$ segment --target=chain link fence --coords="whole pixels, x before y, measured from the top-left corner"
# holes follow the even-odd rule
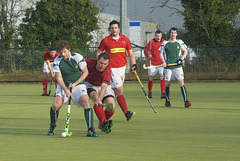
[[[210,48],[189,48],[189,53],[184,63],[184,69],[185,73],[192,72],[203,72],[210,73],[223,72],[227,73],[232,72],[240,72],[240,47],[214,47]],[[43,53],[48,49],[0,49],[0,74],[38,74],[42,73],[43,61]],[[147,64],[148,60],[143,53],[144,49],[139,47],[134,47],[133,50],[135,54],[137,62],[138,68],[138,73],[147,73],[147,70],[143,70],[142,65]],[[71,50],[78,53],[82,54],[86,58],[95,58],[96,56],[97,48],[72,48]]]

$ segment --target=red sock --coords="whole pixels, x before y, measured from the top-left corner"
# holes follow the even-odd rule
[[[106,120],[109,120],[112,116],[114,113],[114,112],[111,113],[106,110],[108,109],[105,109],[104,114],[105,112]]]
[[[58,83],[56,79],[55,82],[55,87],[57,88]]]
[[[128,110],[124,95],[120,95],[117,97],[117,101],[120,107],[124,113],[125,115],[128,111]]]
[[[149,79],[148,84],[148,91],[151,92],[152,92],[153,81],[150,81]]]
[[[163,80],[165,79],[161,80],[160,84],[161,88],[161,94],[165,92],[165,80]]]
[[[47,79],[43,79],[42,82],[43,89],[43,93],[47,93],[47,88],[48,80]]]
[[[103,122],[107,120],[106,119],[105,114],[103,110],[103,107],[100,107],[95,104],[93,107],[96,115],[97,116],[99,121],[102,126],[103,124]]]

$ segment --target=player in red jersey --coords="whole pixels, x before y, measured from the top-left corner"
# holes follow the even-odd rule
[[[43,54],[44,58],[44,63],[43,67],[44,79],[42,80],[43,92],[42,96],[48,96],[47,92],[47,88],[49,73],[51,73],[52,80],[53,79],[55,79],[55,78],[52,68],[53,62],[54,60],[59,54],[54,47],[52,47],[48,50],[50,51],[47,51]],[[55,80],[55,85],[57,85],[57,81]]]
[[[102,52],[98,57],[98,59],[85,59],[89,73],[89,74],[85,80],[85,84],[87,87],[87,91],[89,96],[92,100],[94,104],[93,108],[99,120],[99,123],[98,128],[100,129],[107,134],[111,132],[111,128],[113,124],[112,120],[108,120],[111,118],[115,111],[115,100],[114,102],[115,97],[114,92],[111,87],[110,82],[111,74],[111,70],[108,66],[110,59],[109,55],[105,52]],[[103,104],[112,104],[107,106],[105,110],[103,110]]]
[[[136,113],[134,112],[129,111],[127,106],[123,92],[123,85],[125,77],[125,71],[127,62],[126,58],[128,52],[129,59],[132,66],[131,68],[133,73],[136,69],[136,60],[134,54],[132,50],[132,47],[130,42],[129,39],[120,33],[120,24],[118,21],[114,20],[110,22],[109,27],[111,34],[102,40],[99,47],[98,46],[97,56],[103,52],[104,50],[109,54],[110,58],[109,67],[110,67],[112,72],[111,77],[111,81],[110,83],[114,91],[119,105],[125,115],[127,121],[130,121],[135,117]]]
[[[164,40],[163,38],[162,40],[162,35],[160,30],[157,30],[155,33],[155,38],[151,39],[146,46],[144,52],[145,56],[149,58],[149,65],[153,66],[157,66],[163,64],[163,62],[160,58],[160,53],[159,49]],[[148,74],[150,77],[148,83],[148,97],[151,98],[152,98],[152,92],[153,82],[155,75],[159,74],[160,78],[161,96],[161,98],[166,98],[165,93],[165,81],[163,77],[163,73],[164,69],[163,67],[156,67],[158,68],[153,68],[148,70]]]

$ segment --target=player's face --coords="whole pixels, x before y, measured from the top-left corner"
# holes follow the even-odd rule
[[[109,63],[109,59],[105,60],[102,56],[98,61],[96,67],[97,70],[101,72],[103,72],[105,70]]]
[[[120,31],[120,26],[119,28],[118,24],[112,24],[110,28],[111,34],[113,37],[117,37],[119,35]]]
[[[170,33],[170,38],[172,39],[176,39],[177,35],[178,35],[176,30],[171,30]]]
[[[70,56],[70,49],[63,48],[60,53],[64,60],[69,60]]]
[[[53,57],[55,56],[56,52],[57,51],[50,51],[50,56]]]
[[[160,42],[162,38],[162,34],[160,32],[159,34],[155,34],[155,40],[159,42]]]

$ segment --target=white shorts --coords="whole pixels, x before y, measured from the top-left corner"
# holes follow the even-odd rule
[[[173,69],[164,69],[165,79],[165,81],[168,81],[178,79],[176,80],[184,79],[184,77],[183,68],[181,67]]]
[[[156,68],[148,69],[148,75],[150,76],[154,76],[159,73],[160,74],[162,74],[163,76],[164,68],[162,67],[158,67]]]
[[[118,68],[111,68],[111,72],[112,70],[110,85],[111,83],[112,88],[117,88],[123,86],[123,85],[125,78],[125,72],[126,66]]]
[[[47,61],[44,61],[43,68],[43,73],[50,73],[50,71],[46,62]],[[50,63],[52,70],[53,68],[53,63]]]
[[[94,89],[98,94],[101,90],[101,86],[95,86],[88,82],[85,82],[85,84],[88,90],[88,88],[90,88]],[[112,91],[111,85],[108,85],[108,86],[105,93],[104,97],[108,96],[110,96],[108,95],[113,96],[114,100],[115,99],[115,95],[113,89]]]
[[[74,87],[72,92],[72,96],[73,96],[72,100],[74,103],[78,108],[82,108],[82,106],[78,103],[80,102],[78,102],[81,96],[83,95],[87,95],[86,85],[85,84],[81,84],[79,85]],[[60,85],[57,85],[57,88],[55,94],[56,96],[60,96],[64,101],[64,103],[67,103],[68,102],[68,98],[67,98],[65,93],[64,90],[63,91]]]

